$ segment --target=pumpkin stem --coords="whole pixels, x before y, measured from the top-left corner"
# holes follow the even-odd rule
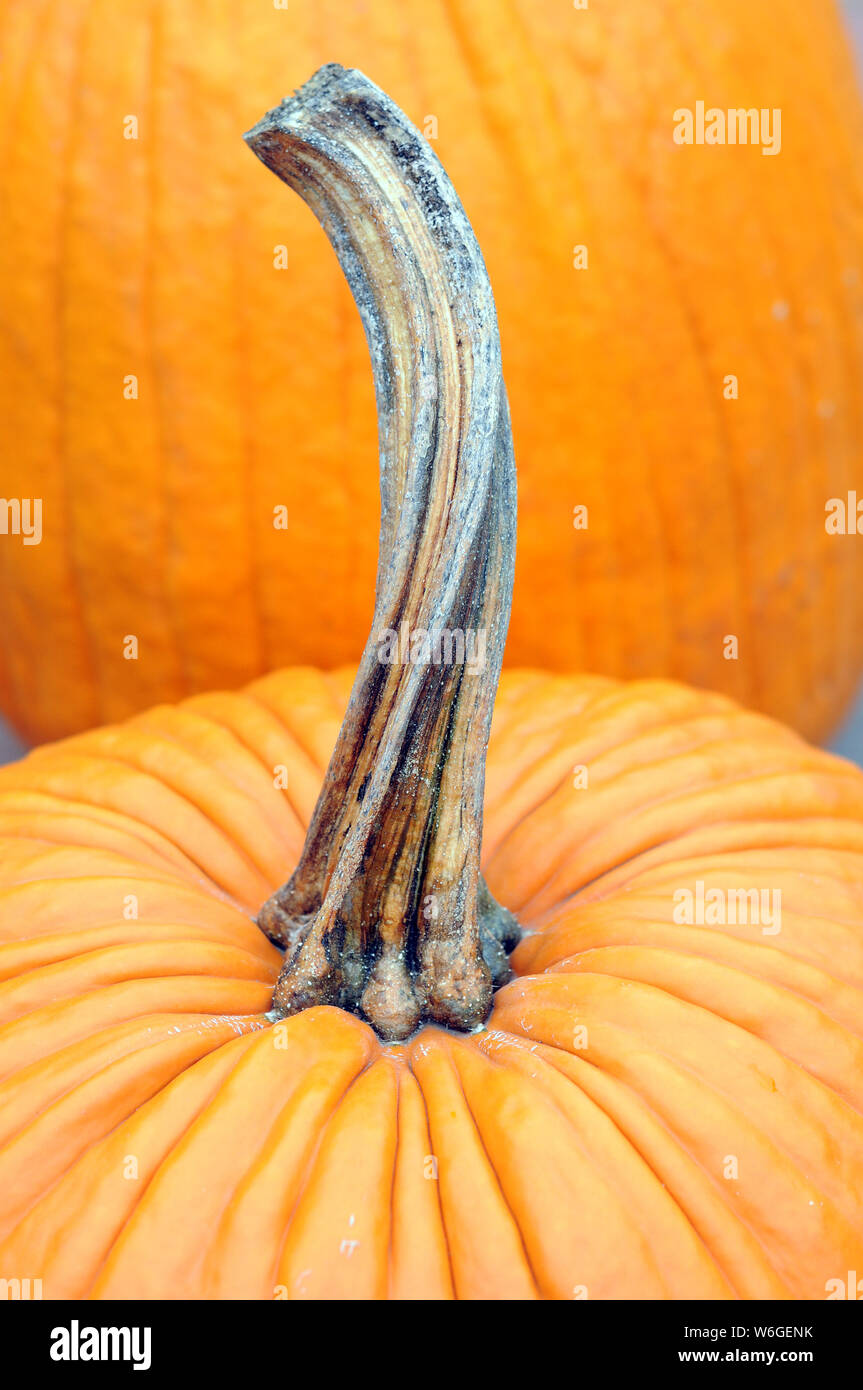
[[[506,955],[520,935],[516,920],[493,900],[479,874],[485,758],[510,609],[515,549],[515,472],[494,302],[481,254],[461,204],[434,153],[391,100],[359,72],[328,64],[244,137],[256,155],[310,205],[332,242],[362,317],[373,365],[379,421],[382,514],[374,622],[297,870],[257,915],[258,925],[287,951],[272,1008],[282,1016],[323,1003],[359,1012],[387,1041],[407,1038],[425,1019],[464,1031],[481,1026],[490,1011],[493,988],[508,977]]]

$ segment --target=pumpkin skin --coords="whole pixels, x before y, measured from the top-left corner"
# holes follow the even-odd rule
[[[0,132],[4,178],[0,408],[7,439],[3,495],[44,499],[42,545],[0,545],[3,601],[0,706],[30,740],[57,736],[200,690],[237,685],[284,664],[356,661],[371,619],[378,508],[374,398],[358,316],[312,213],[260,176],[239,135],[273,99],[330,58],[366,70],[424,128],[427,113],[438,119],[437,151],[463,195],[495,288],[520,475],[519,570],[506,660],[556,670],[673,676],[727,692],[820,738],[850,698],[863,657],[862,547],[825,533],[825,502],[861,485],[863,302],[861,115],[853,71],[834,5],[826,0],[775,0],[768,12],[747,0],[672,0],[588,8],[513,0],[503,24],[494,0],[293,1],[285,12],[259,0],[68,1],[57,14],[27,0],[9,0],[0,19]],[[678,147],[672,140],[674,110],[702,98],[721,107],[782,108],[782,150]],[[588,246],[589,271],[573,269],[573,245]],[[138,636],[140,660],[123,660],[125,635]],[[727,373],[739,378],[740,400],[722,399]],[[588,506],[589,529],[573,530],[573,506]],[[138,115],[138,141],[122,138],[125,115]],[[274,507],[288,507],[289,531],[273,529]],[[725,635],[739,637],[739,659],[724,660]],[[274,269],[274,247],[289,248],[288,272]],[[123,399],[127,375],[138,377],[138,400]]]
[[[0,1277],[42,1277],[44,1298],[825,1298],[826,1283],[863,1263],[863,774],[765,718],[671,683],[504,673],[487,769],[485,873],[491,889],[532,929],[514,953],[515,980],[499,992],[487,1029],[465,1037],[426,1027],[406,1045],[383,1047],[365,1023],[334,1008],[313,1008],[273,1028],[266,1016],[281,956],[248,919],[296,861],[349,691],[352,674],[290,669],[238,693],[204,695],[38,751],[0,772]],[[673,892],[702,879],[707,887],[765,887],[782,891],[782,931],[674,925]],[[573,767],[588,767],[589,789],[574,788]],[[287,790],[274,787],[277,768],[287,769]],[[731,1155],[740,1176],[724,1176]]]

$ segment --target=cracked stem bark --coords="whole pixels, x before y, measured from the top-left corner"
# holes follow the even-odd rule
[[[505,950],[519,935],[514,919],[494,902],[479,875],[485,757],[510,608],[515,548],[515,474],[495,308],[482,256],[461,204],[436,156],[396,106],[361,73],[329,65],[260,121],[245,138],[256,155],[310,205],[334,246],[362,318],[372,359],[379,421],[382,514],[374,622],[299,864],[290,881],[265,904],[256,920],[287,953],[274,995],[274,1010],[284,1015],[323,1002],[353,1009],[388,1040],[403,1039],[425,1020],[468,1031],[488,1017],[494,985],[507,975]],[[461,634],[475,660],[465,660],[455,637],[434,644],[439,633]],[[403,661],[405,633],[420,650],[420,661]]]

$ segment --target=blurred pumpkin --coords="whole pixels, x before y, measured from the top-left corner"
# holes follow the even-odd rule
[[[30,739],[57,736],[214,685],[236,686],[283,663],[355,661],[369,626],[377,508],[374,410],[360,325],[313,218],[262,183],[236,137],[267,102],[331,56],[369,70],[422,127],[462,187],[496,287],[521,479],[519,571],[507,660],[620,675],[667,674],[726,691],[819,737],[835,721],[857,682],[863,651],[860,545],[824,533],[825,503],[861,485],[863,127],[852,67],[832,0],[664,0],[647,5],[511,3],[504,14],[490,0],[293,0],[285,10],[260,1],[70,0],[60,8],[9,0],[0,19],[0,134],[4,235],[0,244],[0,412],[5,436],[3,496],[43,498],[42,544],[0,543],[0,706]],[[782,152],[675,145],[673,113],[700,100],[721,107],[781,108]],[[738,377],[739,400],[723,399],[726,375]],[[126,636],[138,637],[139,660],[123,659]],[[739,639],[738,659],[725,660],[725,636]],[[574,507],[587,507],[588,529],[574,529]],[[274,527],[274,508],[287,509],[288,531]]]

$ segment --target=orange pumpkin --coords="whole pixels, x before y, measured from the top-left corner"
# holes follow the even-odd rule
[[[262,182],[235,136],[272,100],[332,56],[370,71],[428,133],[467,199],[496,289],[521,478],[519,571],[507,660],[559,670],[674,676],[724,691],[820,737],[850,698],[863,660],[861,546],[825,533],[825,502],[861,485],[863,124],[853,71],[832,0],[675,0],[588,6],[513,0],[502,23],[497,0],[292,0],[284,11],[263,0],[68,0],[59,8],[7,0],[0,18],[0,117],[4,234],[0,242],[0,411],[5,437],[2,496],[44,499],[42,545],[0,544],[0,706],[30,739],[50,738],[215,686],[236,686],[288,662],[332,666],[357,659],[370,622],[377,506],[374,411],[360,326],[313,218]],[[673,113],[702,99],[721,108],[782,108],[782,152],[675,145]],[[727,374],[739,378],[739,400],[722,398]],[[574,506],[588,507],[589,529],[574,530]],[[723,659],[726,635],[738,636],[739,659]],[[124,638],[138,637],[139,660],[124,660]],[[274,507],[287,507],[289,530],[274,529]],[[586,246],[589,269],[573,268],[578,246]]]
[[[863,775],[762,717],[670,683],[504,673],[489,756],[484,865],[489,885],[529,929],[485,1029],[466,1038],[429,1026],[405,1045],[384,1046],[360,1019],[326,1006],[274,1025],[267,1015],[282,956],[249,920],[297,858],[349,689],[349,676],[296,668],[261,680],[243,692],[201,696],[47,748],[0,772],[0,1278],[42,1278],[44,1297],[274,1297],[647,1298],[826,1298],[827,1281],[863,1268]],[[745,890],[781,895],[781,926],[675,924],[675,894]],[[288,791],[273,788],[273,767],[287,766]],[[576,765],[588,768],[589,787],[577,789]]]
[[[675,684],[514,672],[503,676],[487,770],[483,876],[525,932],[488,1018],[484,996],[516,931],[479,879],[483,756],[511,589],[512,465],[493,306],[478,250],[445,176],[389,101],[357,74],[327,68],[247,137],[260,157],[307,196],[333,236],[368,326],[381,407],[384,515],[375,622],[447,612],[480,619],[489,638],[485,663],[383,662],[370,638],[343,722],[350,675],[288,669],[236,693],[202,695],[39,750],[0,775],[0,1278],[40,1280],[45,1298],[822,1298],[863,1261],[863,774],[762,716]],[[287,936],[284,958],[263,934]]]

